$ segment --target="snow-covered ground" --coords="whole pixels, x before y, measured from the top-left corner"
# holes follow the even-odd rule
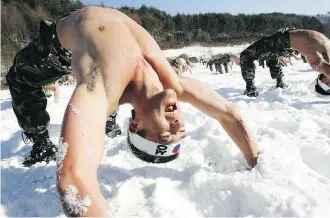
[[[330,97],[320,96],[313,91],[312,83],[317,73],[301,61],[295,61],[294,66],[284,67],[285,79],[290,88],[284,90],[275,88],[275,82],[271,79],[267,68],[258,68],[256,74],[256,84],[260,92],[258,98],[250,98],[242,95],[245,89],[239,67],[235,66],[229,74],[216,75],[198,63],[191,74],[185,74],[207,83],[219,93],[231,101],[238,107],[260,146],[262,153],[255,168],[250,171],[246,169],[247,165],[239,150],[216,121],[204,115],[188,104],[181,105],[186,124],[187,135],[191,137],[189,143],[181,149],[180,157],[175,161],[165,164],[151,164],[140,161],[128,150],[125,135],[112,139],[105,137],[105,147],[104,158],[98,174],[102,192],[114,211],[116,217],[138,216],[143,217],[186,217],[209,216],[300,216],[325,217],[329,216],[330,197]],[[30,150],[32,145],[25,145],[21,138],[21,132],[12,109],[9,91],[1,91],[1,204],[0,217],[27,216],[64,216],[60,208],[56,190],[55,163],[41,163],[29,168],[22,167],[21,163]],[[58,141],[63,113],[74,87],[63,87],[61,91],[61,101],[57,104],[50,101],[47,108],[51,118],[49,129],[53,142]],[[245,46],[211,48],[193,47],[177,50],[164,51],[166,56],[174,56],[185,52],[191,55],[206,55],[229,51],[240,52]],[[120,106],[118,122],[123,129],[127,129],[127,119],[130,115],[130,105]]]

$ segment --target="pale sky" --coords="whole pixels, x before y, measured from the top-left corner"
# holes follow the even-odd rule
[[[171,14],[181,13],[190,14],[213,12],[223,13],[227,12],[232,14],[245,13],[243,14],[264,13],[270,13],[275,12],[290,13],[310,15],[324,14],[330,11],[330,0],[278,0],[274,1],[270,0],[102,0],[80,0],[85,4],[99,4],[102,2],[107,6],[114,7],[129,6],[138,8],[143,4],[157,8]]]

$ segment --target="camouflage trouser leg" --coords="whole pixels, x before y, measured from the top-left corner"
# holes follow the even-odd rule
[[[106,122],[105,128],[105,132],[107,136],[112,138],[116,137],[116,136],[121,134],[121,130],[117,123],[116,122],[116,118],[118,111],[119,107],[117,107],[117,108],[108,118]]]
[[[32,85],[24,76],[25,75],[31,72],[17,68],[14,71],[14,67],[11,67],[6,77],[6,78],[12,98],[12,102],[13,110],[18,120],[18,123],[23,130],[29,133],[39,133],[45,131],[49,123],[50,119],[49,115],[46,110],[47,100],[45,94],[42,89],[42,87]]]
[[[241,53],[240,58],[240,64],[242,76],[245,81],[250,80],[254,80],[255,76],[255,72],[253,62],[255,58],[254,58],[252,53],[246,50],[245,50]]]
[[[223,66],[224,64],[225,72],[228,73],[228,63],[224,63]]]
[[[253,80],[254,78],[253,61],[259,59],[268,59],[274,56],[279,56],[283,54],[287,49],[290,49],[290,45],[289,32],[287,31],[279,31],[274,34],[260,39],[251,45],[241,53],[240,60],[241,58],[241,65],[242,75],[245,80],[251,79]],[[278,75],[283,75],[282,72],[275,68],[276,64],[273,64],[274,61],[271,61],[273,65],[271,71],[275,78],[281,77]]]
[[[266,59],[267,65],[269,68],[272,79],[275,79],[280,78],[284,76],[283,73],[281,65],[277,58],[274,55],[274,57],[267,60]]]
[[[263,66],[261,67],[265,68],[265,65],[264,60],[260,59],[259,60],[259,66]]]
[[[24,131],[32,134],[41,133],[45,131],[49,123],[50,119],[49,115],[46,110],[47,100],[44,92],[42,88],[44,85],[53,83],[61,77],[70,73],[71,57],[71,53],[62,47],[58,39],[56,32],[56,26],[50,22],[42,20],[40,23],[39,36],[31,41],[27,46],[18,51],[14,59],[13,64],[8,73],[6,78],[12,98],[12,103],[14,112],[18,120],[19,125]]]
[[[209,66],[209,67],[211,71],[213,71],[213,67],[211,63]]]
[[[218,72],[222,74],[223,74],[223,73],[222,69],[221,64],[215,64],[215,67]]]

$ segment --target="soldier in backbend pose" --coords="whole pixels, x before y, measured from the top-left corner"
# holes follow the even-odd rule
[[[277,80],[276,87],[283,88],[286,86],[283,81],[283,73],[278,61],[277,57],[284,55],[292,48],[298,51],[307,58],[307,60],[313,68],[329,77],[330,73],[329,54],[330,56],[330,40],[321,33],[312,30],[298,29],[282,29],[272,35],[262,38],[255,42],[243,51],[240,55],[242,76],[246,83],[246,90],[243,94],[250,96],[257,96],[258,92],[254,83],[255,71],[253,65],[253,61],[267,57],[272,78]]]

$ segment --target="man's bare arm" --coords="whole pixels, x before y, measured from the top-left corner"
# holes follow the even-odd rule
[[[203,112],[207,115],[219,121],[219,122],[225,130],[242,152],[250,166],[256,166],[259,149],[253,138],[251,134],[245,125],[242,119],[237,110],[233,105],[220,95],[212,89],[205,84],[199,81],[193,79],[187,78],[182,78],[180,82],[183,88],[183,92],[181,96],[179,96],[181,100],[190,103]]]
[[[105,216],[109,210],[109,206],[102,196],[97,178],[97,170],[102,159],[103,155],[104,138],[105,130],[104,126],[106,121],[107,115],[106,98],[105,94],[101,92],[93,93],[88,92],[86,84],[78,85],[67,107],[62,127],[62,143],[59,144],[59,156],[57,159],[58,164],[57,173],[58,178],[57,183],[60,199],[64,213],[69,217],[78,216]]]
[[[103,157],[105,127],[106,119],[116,108],[123,92],[132,77],[138,58],[142,56],[140,50],[136,44],[135,40],[130,36],[130,32],[122,22],[116,18],[109,20],[106,16],[103,20],[93,17],[96,13],[95,8],[88,9],[83,9],[80,13],[87,13],[84,21],[76,25],[73,34],[74,40],[71,40],[74,44],[70,46],[72,49],[72,68],[77,80],[77,86],[75,91],[66,110],[66,114],[63,120],[62,131],[62,135],[64,143],[60,148],[65,150],[63,157],[60,161],[58,172],[58,186],[62,204],[65,214],[71,216],[105,216],[109,209],[108,205],[103,198],[99,188],[99,184],[97,178],[97,169]]]
[[[229,58],[231,59],[229,60],[239,66],[240,64],[240,59],[238,55],[230,54]]]
[[[299,51],[303,55],[305,56],[308,62],[313,68],[321,73],[325,74],[329,79],[330,77],[330,40],[326,36],[319,32],[311,30],[299,29],[290,31],[290,41],[291,47]]]
[[[330,79],[330,63],[326,62],[323,57],[320,53],[317,53],[318,57],[319,57],[319,61],[316,65],[316,70],[325,75]]]

